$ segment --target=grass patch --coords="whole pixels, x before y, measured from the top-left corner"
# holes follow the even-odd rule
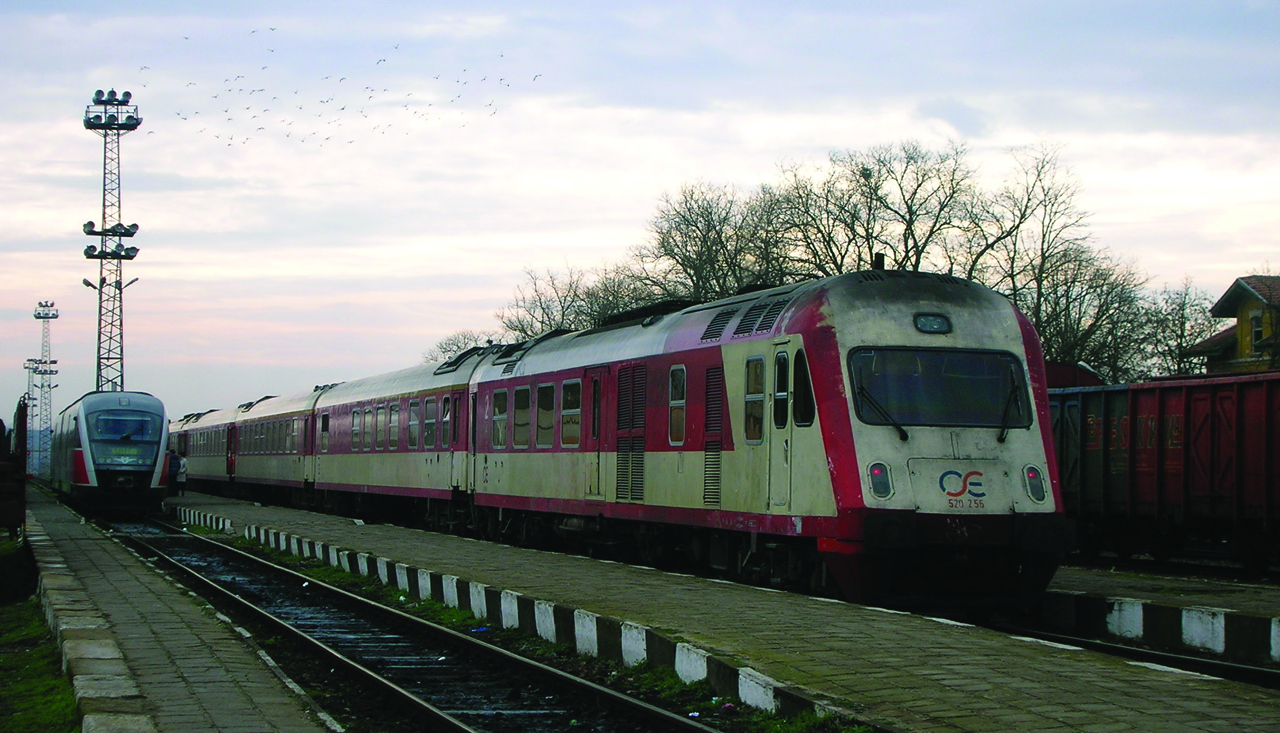
[[[323,582],[458,632],[481,638],[485,641],[525,657],[619,691],[681,715],[692,717],[709,726],[732,733],[870,733],[871,728],[855,724],[838,716],[820,717],[810,712],[787,718],[745,706],[735,697],[718,697],[706,681],[685,684],[672,669],[647,665],[628,667],[593,657],[578,655],[572,645],[558,645],[516,630],[493,627],[488,619],[476,619],[471,612],[447,607],[435,601],[411,598],[395,586],[382,584],[377,577],[349,573],[315,558],[305,558],[276,550],[241,536],[223,540],[236,548]]]
[[[0,605],[0,721],[4,721],[3,729],[12,733],[67,733],[80,730],[80,721],[71,684],[62,671],[59,651],[47,626],[38,599],[29,598]]]

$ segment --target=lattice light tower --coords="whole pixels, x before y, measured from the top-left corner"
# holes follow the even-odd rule
[[[42,345],[41,356],[33,372],[38,379],[39,396],[36,404],[35,439],[31,440],[29,430],[29,441],[32,445],[30,456],[29,470],[33,475],[43,478],[49,477],[52,436],[52,410],[51,391],[58,386],[51,383],[51,378],[59,372],[54,367],[58,362],[51,359],[50,321],[58,318],[58,312],[53,301],[40,301],[34,312],[34,318],[42,322]]]
[[[102,136],[104,140],[102,214],[101,229],[97,228],[94,222],[86,222],[83,228],[86,235],[101,237],[100,244],[87,246],[84,251],[86,258],[100,261],[100,276],[96,285],[85,278],[84,284],[98,292],[99,310],[97,361],[97,391],[123,391],[124,385],[123,290],[135,281],[123,282],[122,261],[135,259],[138,247],[125,246],[122,240],[133,237],[139,228],[137,224],[124,225],[121,221],[120,180],[120,137],[137,129],[142,121],[136,106],[130,104],[132,96],[128,90],[118,95],[113,88],[110,92],[96,91],[92,103],[85,110],[84,127]]]

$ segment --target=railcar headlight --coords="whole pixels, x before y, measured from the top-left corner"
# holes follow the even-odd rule
[[[1046,499],[1046,494],[1042,471],[1034,466],[1027,466],[1024,470],[1024,486],[1029,496],[1036,502],[1042,502]]]
[[[873,464],[869,467],[868,472],[871,484],[871,491],[874,496],[879,499],[886,499],[890,497],[893,492],[890,473],[887,465],[879,462]]]

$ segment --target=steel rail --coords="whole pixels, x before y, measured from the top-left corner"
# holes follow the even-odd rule
[[[481,640],[383,605],[219,542],[196,535],[151,518],[150,521],[183,537],[210,544],[296,580],[353,605],[442,640],[447,644],[464,647],[487,656],[491,659],[537,677],[553,686],[592,698],[600,705],[631,714],[632,718],[649,722],[658,730],[716,733],[714,728],[533,660],[521,656]],[[476,733],[473,729],[385,678],[208,579],[147,543],[144,538],[116,532],[117,537],[147,549],[201,588],[206,588],[293,637],[362,678],[366,678],[420,712],[422,716],[442,725],[450,726],[447,730]]]

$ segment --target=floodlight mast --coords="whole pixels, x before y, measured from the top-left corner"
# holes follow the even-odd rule
[[[35,439],[32,441],[30,429],[28,440],[31,445],[29,471],[32,475],[46,479],[50,479],[52,432],[52,412],[51,391],[58,386],[51,383],[51,377],[59,372],[53,367],[58,361],[51,359],[50,322],[59,316],[54,301],[40,301],[33,314],[34,318],[42,322],[42,347],[41,356],[31,371],[38,377],[39,397],[36,407],[35,428]]]
[[[97,291],[99,306],[96,389],[100,391],[122,391],[124,386],[123,291],[128,284],[123,283],[122,262],[136,257],[139,248],[124,245],[122,239],[134,237],[139,227],[135,224],[125,225],[121,222],[119,137],[137,129],[142,122],[137,106],[131,104],[132,95],[128,90],[118,95],[113,88],[110,92],[96,91],[92,103],[85,110],[83,126],[104,138],[102,218],[100,230],[91,220],[82,227],[86,235],[100,237],[100,244],[86,246],[84,253],[86,258],[100,261],[100,276],[96,286],[86,279],[85,284]]]

